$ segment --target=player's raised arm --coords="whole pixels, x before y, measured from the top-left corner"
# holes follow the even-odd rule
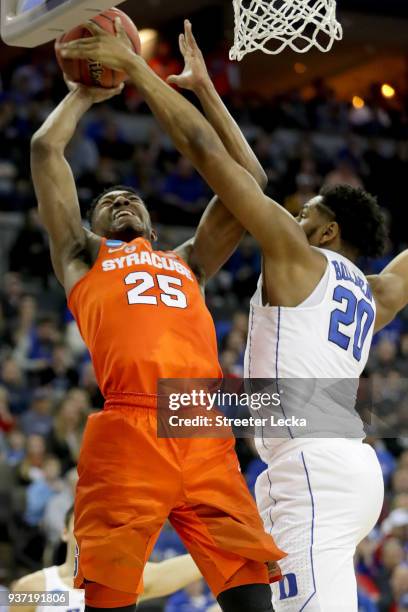
[[[368,278],[372,290],[374,294],[377,306],[377,314],[376,318],[375,331],[379,331],[394,319],[398,312],[402,310],[408,303],[408,250],[405,250],[392,260],[379,275],[369,276]]]
[[[144,591],[140,598],[140,601],[167,596],[185,587],[201,578],[202,576],[191,556],[187,554],[176,557],[157,563],[148,563],[143,573]]]
[[[236,218],[260,243],[266,255],[271,255],[277,263],[284,261],[302,270],[310,269],[317,261],[321,262],[321,256],[310,247],[303,231],[288,212],[283,208],[265,196],[254,177],[231,157],[215,130],[198,110],[178,93],[161,80],[147,65],[145,61],[130,49],[127,37],[123,30],[119,19],[116,23],[118,35],[113,37],[92,24],[86,26],[94,32],[94,37],[71,42],[61,46],[62,56],[68,58],[84,58],[91,57],[112,68],[125,70],[132,81],[144,97],[159,122],[171,137],[177,149],[184,155],[190,159],[209,185]]]
[[[184,32],[179,39],[180,49],[185,61],[183,73],[168,78],[169,83],[178,85],[179,87],[193,91],[199,99],[208,120],[217,133],[230,155],[253,176],[263,190],[267,185],[267,176],[236,122],[231,115],[218,94],[208,73],[203,55],[193,35],[191,23],[186,19]],[[206,280],[216,273],[235,250],[245,231],[242,225],[224,205],[217,195],[210,203],[201,220],[194,238],[177,250],[189,263],[192,268],[202,273]]]
[[[75,86],[71,91],[50,115],[42,126],[33,136],[31,144],[31,171],[41,219],[49,233],[52,259],[56,275],[60,282],[64,284],[65,268],[69,260],[84,249],[86,234],[82,224],[80,209],[73,174],[64,154],[65,149],[71,139],[80,120],[93,103],[104,100],[119,92],[119,90],[113,91],[87,89]]]

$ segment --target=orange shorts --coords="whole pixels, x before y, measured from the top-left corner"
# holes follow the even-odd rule
[[[90,416],[86,428],[78,468],[79,476],[75,504],[75,535],[79,551],[75,587],[83,589],[85,580],[125,593],[140,594],[143,590],[142,574],[163,525],[168,518],[198,566],[215,596],[226,589],[245,584],[269,582],[266,562],[277,561],[286,556],[275,544],[271,536],[266,534],[255,503],[240,472],[233,439],[158,439],[156,409],[116,406]]]

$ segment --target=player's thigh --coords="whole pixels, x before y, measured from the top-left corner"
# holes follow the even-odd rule
[[[353,606],[356,599],[356,588],[353,565],[353,555],[357,544],[374,525],[380,512],[383,492],[382,477],[378,474],[376,460],[361,444],[333,441],[328,444],[311,445],[287,454],[276,461],[259,477],[256,486],[256,497],[266,529],[273,535],[279,547],[285,550],[289,555],[279,563],[285,578],[279,587],[274,586],[274,597],[281,610],[301,609],[305,602],[314,601],[315,607],[322,598],[328,600],[327,585],[332,585],[333,599],[328,610],[335,609],[336,601],[340,595],[342,582],[344,587],[342,610],[348,609],[344,603],[345,598]],[[339,587],[336,595],[335,584]]]
[[[135,409],[131,410],[105,410],[90,417],[86,427],[78,465],[79,482],[77,486],[75,508],[75,530],[80,531],[82,536],[102,535],[105,528],[109,530],[120,525],[129,525],[136,529],[140,526],[151,533],[155,533],[157,526],[156,516],[166,517],[180,488],[180,475],[166,447],[168,440],[157,440],[155,423],[147,409]]]
[[[255,502],[242,475],[234,447],[234,442],[221,440],[203,441],[203,447],[197,439],[198,445],[207,458],[197,463],[192,463],[190,457],[187,469],[183,472],[186,504],[193,509],[218,548],[251,560],[262,561],[272,561],[282,557],[283,553],[277,549],[271,537],[265,531]]]
[[[384,499],[384,481],[381,467],[374,449],[369,444],[362,444],[359,450],[361,458],[356,461],[358,466],[364,466],[361,471],[354,470],[353,476],[356,480],[356,485],[362,494],[359,497],[359,506],[357,510],[360,519],[356,536],[357,544],[367,536],[376,524],[379,518],[383,507]]]
[[[77,589],[84,579],[112,588],[129,592],[136,592],[148,553],[168,515],[180,488],[179,475],[172,462],[171,453],[165,446],[167,441],[158,442],[154,423],[146,411],[128,413],[120,410],[109,410],[93,415],[89,420],[85,432],[78,469],[79,475],[75,503],[75,535],[79,550],[77,562],[78,568]]]
[[[354,547],[374,526],[379,517],[383,501],[384,487],[380,466],[373,450],[368,446],[357,441],[333,439],[303,446],[271,463],[268,469],[259,476],[256,485],[256,498],[261,515],[267,530],[272,530],[279,546],[284,548],[289,553],[290,549],[305,545],[313,537],[314,545],[322,549],[337,547]]]

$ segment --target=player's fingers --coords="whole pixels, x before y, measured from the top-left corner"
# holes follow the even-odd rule
[[[194,36],[192,29],[192,25],[190,21],[189,20],[185,20],[185,26],[186,38],[189,45],[193,48],[199,47],[198,46]]]
[[[180,34],[179,37],[179,47],[182,54],[184,56],[186,52],[186,46],[184,34]]]
[[[118,15],[115,19],[115,23],[114,21],[116,35],[121,38],[128,43],[129,43],[129,39],[124,27],[121,19]]]
[[[86,28],[90,31],[96,36],[106,36],[107,32],[98,24],[92,20],[89,20],[86,24]]]
[[[76,48],[62,49],[61,52],[62,57],[69,59],[88,59],[86,58],[98,59],[98,47],[94,46],[93,47],[81,48]]]
[[[117,16],[116,18],[115,16],[114,24],[116,35],[121,36],[123,33],[123,28],[121,19]]]
[[[57,45],[57,49],[58,48],[62,50],[72,49],[89,48],[90,46],[94,46],[99,43],[99,39],[95,37],[91,37],[89,38],[79,39]]]
[[[129,47],[134,53],[135,50],[133,44],[129,36],[126,31],[123,23],[120,17],[119,16],[115,18],[115,24],[116,36],[121,39],[123,43]]]
[[[170,75],[166,80],[168,84],[173,84],[177,85],[179,81],[179,76],[177,75]]]

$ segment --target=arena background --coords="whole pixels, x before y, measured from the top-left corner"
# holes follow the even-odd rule
[[[405,0],[339,0],[339,15],[346,35],[327,55],[315,51],[302,56],[288,51],[274,58],[258,53],[247,57],[240,65],[227,62],[233,27],[231,2],[199,0],[147,0],[143,3],[128,2],[121,6],[141,28],[150,28],[143,33],[150,64],[164,77],[182,68],[176,42],[184,17],[190,17],[218,89],[250,141],[269,176],[268,192],[293,213],[323,185],[342,182],[364,187],[376,194],[388,217],[392,236],[387,255],[381,261],[363,262],[366,270],[379,271],[394,254],[408,246],[406,177],[408,173],[408,24]],[[38,219],[29,170],[30,137],[66,91],[50,44],[30,51],[1,45],[0,156],[0,584],[6,587],[16,578],[64,556],[58,543],[64,511],[72,504],[76,462],[86,415],[103,407],[91,363],[50,267],[47,239]],[[166,137],[161,133],[135,89],[129,86],[122,97],[89,111],[68,150],[84,212],[94,195],[110,184],[125,183],[137,188],[146,200],[159,230],[160,248],[170,248],[190,236],[211,194],[186,160],[181,160]],[[370,438],[382,465],[387,493],[382,518],[374,532],[361,545],[356,559],[362,612],[401,612],[408,609],[408,404],[406,399],[408,372],[408,310],[376,337],[366,375],[376,383],[386,418],[400,420],[400,438],[384,440]],[[252,239],[248,238],[208,288],[207,301],[216,321],[221,361],[226,376],[242,376],[248,304],[259,274],[260,254]],[[201,581],[182,594],[141,607],[146,610],[203,611],[214,603]],[[263,466],[249,442],[240,439],[237,449],[250,489]],[[155,561],[183,552],[182,545],[169,527],[164,529],[154,553]]]

